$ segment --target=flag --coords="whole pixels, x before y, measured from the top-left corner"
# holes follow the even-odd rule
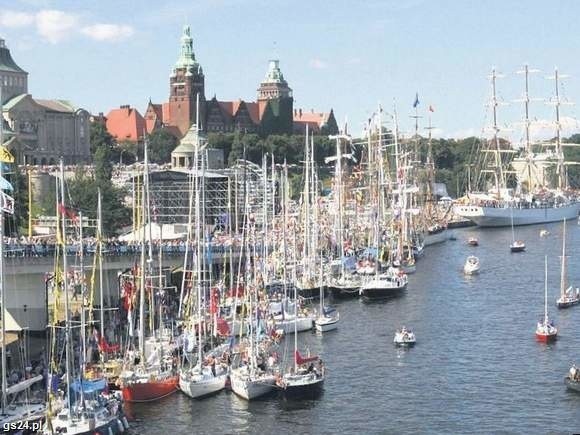
[[[415,100],[413,104],[413,108],[416,108],[419,104],[418,92],[417,91]]]
[[[429,109],[428,107],[429,112],[434,112],[434,109],[432,105],[429,105]]]
[[[75,222],[79,219],[74,209],[68,208],[63,204],[59,204],[59,213]]]
[[[2,146],[0,146],[0,161],[3,162],[10,163],[14,163],[14,156],[10,153],[6,147]]]
[[[10,196],[3,192],[0,192],[0,209],[4,212],[13,215],[14,213],[14,199]]]
[[[13,189],[13,187],[9,181],[4,178],[5,177],[0,176],[0,189],[4,190],[8,190],[12,191]]]

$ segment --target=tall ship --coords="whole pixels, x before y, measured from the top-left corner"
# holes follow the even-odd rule
[[[496,80],[498,76],[494,68],[490,76],[492,92],[491,103],[493,119],[493,138],[486,143],[486,147],[478,155],[476,184],[483,187],[481,191],[471,190],[471,177],[469,177],[466,197],[460,199],[454,208],[454,213],[472,221],[479,226],[486,227],[518,226],[553,222],[577,218],[580,208],[578,191],[570,189],[567,170],[568,166],[576,163],[565,160],[564,147],[578,145],[563,142],[561,135],[562,130],[560,108],[565,103],[560,96],[560,77],[557,68],[552,78],[555,82],[555,94],[548,103],[555,107],[555,138],[549,141],[532,141],[530,131],[530,116],[529,75],[532,71],[526,64],[523,70],[518,72],[525,75],[524,111],[524,146],[519,149],[514,149],[503,139],[499,138],[498,116],[497,109],[500,104],[496,92]]]

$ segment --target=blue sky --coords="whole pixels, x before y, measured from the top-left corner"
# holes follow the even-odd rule
[[[294,91],[295,107],[325,111],[333,107],[340,123],[348,118],[350,132],[359,133],[364,122],[380,103],[389,111],[396,100],[402,130],[410,131],[412,108],[415,92],[419,92],[421,115],[430,104],[434,107],[433,122],[441,136],[463,136],[480,133],[486,118],[485,102],[489,92],[487,76],[492,66],[507,75],[497,83],[501,96],[507,103],[522,96],[524,79],[514,73],[526,62],[542,71],[532,76],[531,91],[535,97],[550,98],[554,83],[544,79],[556,67],[572,76],[564,81],[564,95],[574,101],[580,100],[580,57],[578,53],[578,22],[580,3],[573,0],[534,1],[477,0],[312,0],[308,1],[222,0],[156,1],[0,0],[0,36],[6,39],[16,61],[30,73],[30,91],[36,97],[68,99],[93,112],[105,112],[122,104],[131,104],[143,112],[150,96],[154,102],[167,101],[168,76],[178,55],[181,30],[184,24],[191,25],[195,51],[206,75],[206,98],[254,100],[257,86],[265,73],[268,59],[274,56],[280,59],[282,71]],[[523,112],[519,103],[501,107],[501,124],[517,121]],[[532,117],[548,121],[554,110],[539,101],[532,105]],[[563,108],[570,129],[575,129],[576,107],[567,106]],[[552,129],[548,124],[537,129]]]

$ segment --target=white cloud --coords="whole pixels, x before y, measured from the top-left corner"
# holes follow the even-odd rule
[[[36,25],[38,33],[51,43],[55,44],[69,37],[78,23],[78,16],[57,10],[42,10],[36,14]]]
[[[127,25],[103,24],[95,24],[93,25],[84,27],[81,31],[82,33],[92,39],[99,41],[112,42],[128,38],[134,34],[134,30],[131,26]]]
[[[2,11],[0,14],[0,26],[11,28],[24,27],[28,26],[34,23],[36,17],[32,14],[14,11]]]
[[[328,66],[328,64],[324,61],[318,58],[317,58],[310,60],[310,66],[315,69],[326,69]]]

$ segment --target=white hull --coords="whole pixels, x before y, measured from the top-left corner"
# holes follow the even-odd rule
[[[276,320],[274,324],[274,329],[278,330],[282,330],[286,334],[291,334],[295,332],[295,328],[297,332],[303,332],[312,330],[314,321],[314,316],[306,316],[304,317],[299,317],[296,320],[293,318],[281,320]]]
[[[225,388],[227,377],[227,372],[214,377],[213,375],[207,377],[205,373],[203,375],[193,376],[189,376],[185,374],[180,375],[179,387],[186,395],[192,398],[198,398],[210,395],[219,392]]]
[[[479,226],[484,227],[497,227],[510,226],[513,214],[513,225],[517,226],[537,224],[562,221],[564,219],[576,219],[580,210],[580,203],[572,203],[567,205],[559,207],[535,208],[504,208],[484,207],[469,205],[459,205],[454,208],[455,213],[474,222]]]
[[[338,327],[339,319],[338,315],[337,317],[319,317],[315,322],[315,327],[317,331],[322,332],[327,332],[332,330],[336,330]]]
[[[242,372],[240,372],[241,369],[237,369],[232,372],[230,379],[231,379],[231,387],[235,394],[247,400],[251,400],[269,393],[274,389],[275,383],[275,379],[274,375],[268,375],[264,374],[253,378]]]
[[[427,231],[425,234],[423,244],[425,247],[437,244],[442,243],[448,240],[448,231],[449,230],[445,229],[441,231],[433,234],[429,234]]]

